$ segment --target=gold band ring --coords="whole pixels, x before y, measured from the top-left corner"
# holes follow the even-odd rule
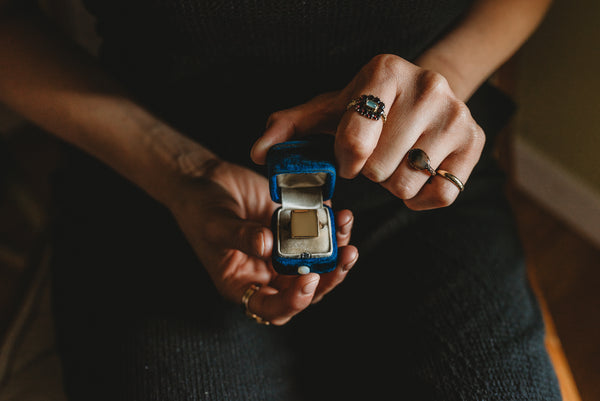
[[[346,107],[346,111],[347,110],[353,109],[360,114],[370,119],[377,120],[381,119],[384,124],[387,118],[384,110],[386,105],[377,97],[373,95],[361,95],[361,96],[350,101]]]
[[[242,296],[241,302],[245,314],[249,317],[255,320],[258,324],[269,325],[270,322],[255,314],[250,311],[248,306],[250,298],[257,292],[259,291],[262,285],[257,283],[255,284],[253,283],[247,288]]]
[[[437,175],[441,176],[445,178],[451,182],[462,192],[464,189],[464,185],[461,180],[454,175],[445,170],[439,169],[437,171]]]

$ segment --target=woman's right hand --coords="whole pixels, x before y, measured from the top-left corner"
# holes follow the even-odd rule
[[[239,303],[246,289],[253,283],[259,283],[263,286],[249,300],[249,311],[277,325],[283,324],[312,303],[319,301],[323,296],[341,282],[358,257],[358,251],[354,246],[348,245],[353,219],[352,213],[348,210],[339,211],[335,216],[339,249],[338,265],[334,271],[321,275],[313,273],[301,276],[280,275],[273,269],[270,259],[273,247],[273,235],[269,227],[272,216],[278,205],[271,201],[266,178],[248,169],[223,161],[213,159],[201,165],[177,186],[177,195],[168,205],[200,260],[207,270],[219,292],[232,302]]]

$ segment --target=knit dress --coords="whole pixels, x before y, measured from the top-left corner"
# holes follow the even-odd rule
[[[465,190],[451,207],[423,212],[411,211],[379,185],[361,177],[337,183],[333,208],[350,208],[356,216],[352,242],[362,255],[344,282],[318,304],[311,306],[283,327],[259,326],[218,294],[168,210],[106,166],[72,148],[65,167],[55,178],[56,221],[54,236],[54,309],[66,391],[71,400],[352,400],[375,399],[440,400],[560,400],[558,385],[543,344],[543,323],[536,301],[527,283],[522,252],[512,215],[503,193],[504,176],[491,156],[494,138],[512,112],[513,102],[486,84],[468,102],[474,117],[487,133],[486,149]],[[269,113],[305,102],[318,94],[343,88],[366,62],[378,54],[392,53],[412,61],[459,21],[471,2],[466,0],[297,0],[85,0],[86,6],[96,17],[103,44],[99,61],[147,109],[223,158],[260,171],[249,159],[250,146],[261,135]]]

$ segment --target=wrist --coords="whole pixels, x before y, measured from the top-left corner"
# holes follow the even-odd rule
[[[477,87],[482,83],[471,76],[465,76],[464,71],[457,67],[451,58],[444,55],[434,49],[431,49],[423,54],[415,61],[415,64],[422,68],[436,72],[444,76],[455,95],[461,100],[466,101],[472,94]]]
[[[216,155],[196,142],[186,137],[148,112],[144,109],[128,99],[115,97],[93,109],[97,111],[83,115],[86,122],[82,130],[73,132],[68,138],[71,142],[101,160],[145,191],[156,200],[168,206],[181,188],[181,184],[193,178],[203,175],[212,161],[218,159]]]
[[[150,171],[146,169],[140,173],[140,180],[136,182],[152,197],[171,209],[182,200],[182,194],[190,184],[210,175],[212,170],[222,161],[215,154],[194,141],[165,126],[166,132],[152,139],[148,147],[153,161],[149,163]]]

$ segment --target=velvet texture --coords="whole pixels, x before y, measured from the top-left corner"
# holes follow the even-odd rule
[[[273,202],[282,203],[281,190],[278,185],[277,176],[281,174],[327,173],[327,177],[322,188],[323,200],[332,199],[336,178],[336,171],[332,160],[333,152],[333,142],[331,136],[319,135],[306,140],[298,141],[291,141],[275,145],[269,151],[267,155],[267,163],[270,193]],[[310,267],[310,272],[319,273],[326,273],[335,269],[337,262],[337,246],[334,215],[332,209],[325,205],[330,217],[330,229],[332,240],[332,255],[325,257],[293,258],[283,256],[277,252],[277,246],[275,246],[272,259],[273,265],[279,274],[298,275],[298,267],[305,266]],[[272,217],[272,228],[274,233],[278,233],[278,209]]]
[[[307,140],[297,141],[290,141],[273,146],[269,151],[267,155],[267,161],[269,181],[269,187],[272,200],[277,203],[281,203],[281,191],[277,183],[277,176],[281,174],[298,173],[327,173],[327,178],[323,190],[323,200],[328,200],[332,198],[334,190],[336,177],[336,171],[333,162],[333,138],[325,135],[318,135]]]

